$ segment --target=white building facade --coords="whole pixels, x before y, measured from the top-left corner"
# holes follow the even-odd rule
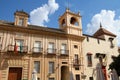
[[[96,32],[93,36],[85,35],[86,37],[84,41],[83,42],[83,48],[84,62],[84,64],[85,62],[84,67],[86,78],[86,80],[112,80],[111,70],[107,70],[109,69],[109,66],[112,61],[112,56],[118,56],[119,52],[118,54],[118,46],[116,40],[117,42],[116,37],[117,36],[112,33],[103,28],[102,27],[100,24],[100,29],[96,31]]]

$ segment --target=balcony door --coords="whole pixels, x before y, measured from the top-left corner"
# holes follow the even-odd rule
[[[17,51],[21,51],[22,52],[23,51],[23,47],[24,41],[22,40],[16,40],[17,47],[18,45]]]
[[[66,54],[66,44],[62,44],[61,47],[61,54]]]
[[[39,41],[35,41],[34,46],[34,52],[40,52],[41,42]]]
[[[54,53],[54,43],[52,43],[50,42],[48,46],[48,53]]]

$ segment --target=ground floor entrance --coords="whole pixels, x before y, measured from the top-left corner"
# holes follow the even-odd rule
[[[69,73],[69,67],[66,66],[62,66],[61,69],[61,80],[69,80],[70,75],[69,77],[70,74]]]
[[[10,67],[9,69],[8,80],[22,80],[22,68],[20,68]]]

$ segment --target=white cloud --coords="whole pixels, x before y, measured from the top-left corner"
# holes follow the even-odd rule
[[[49,16],[55,12],[57,9],[58,11],[59,6],[58,3],[55,2],[55,0],[48,0],[48,3],[43,5],[44,6],[41,6],[35,9],[30,12],[30,24],[38,25],[43,26],[45,26],[45,23],[49,21],[49,19],[50,21]]]
[[[117,39],[119,43],[120,46],[120,20],[119,16],[116,20],[115,17],[115,11],[107,10],[101,10],[101,12],[97,14],[95,14],[92,18],[90,23],[88,25],[87,23],[87,28],[86,33],[91,35],[95,33],[96,31],[96,29],[97,31],[100,26],[100,21],[102,23],[102,27],[103,27],[113,33],[117,35]]]

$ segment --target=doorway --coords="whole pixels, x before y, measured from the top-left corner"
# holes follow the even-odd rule
[[[69,73],[70,75],[69,71],[69,67],[65,66],[62,66],[61,69],[61,80],[69,80]]]
[[[21,80],[22,78],[22,68],[16,68],[10,67],[12,68],[9,68],[8,80]]]

